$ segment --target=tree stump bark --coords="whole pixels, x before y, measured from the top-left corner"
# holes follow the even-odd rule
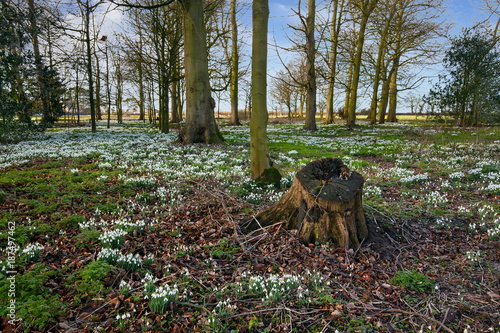
[[[284,194],[281,200],[242,225],[247,232],[279,222],[286,221],[285,228],[298,230],[298,236],[304,243],[312,243],[317,242],[324,244],[333,239],[342,248],[358,247],[361,241],[368,236],[364,212],[362,204],[362,191],[364,180],[360,173],[350,171],[339,158],[324,158],[308,164],[296,174],[292,185],[288,192]]]

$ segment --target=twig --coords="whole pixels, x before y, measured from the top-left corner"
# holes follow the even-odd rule
[[[327,326],[329,329],[329,325],[331,322],[330,320],[324,327],[321,332],[321,333],[326,332]]]
[[[237,241],[241,247],[246,253],[248,251],[247,250],[244,244],[238,236],[241,232],[231,216],[228,209],[225,201],[222,195],[216,195],[212,192],[211,192],[204,186],[198,182],[197,182],[193,180],[189,180],[193,183],[197,185],[204,190],[210,195],[216,199],[219,200],[223,207],[227,218],[231,223],[236,237],[235,237]]]
[[[436,319],[430,317],[426,315],[415,312],[398,309],[383,309],[376,307],[372,305],[366,304],[360,300],[357,296],[353,294],[340,284],[339,285],[339,286],[359,303],[362,304],[364,309],[367,309],[375,311],[384,312],[398,312],[410,315],[415,315],[434,322],[438,324],[446,331],[451,333],[455,333],[453,331],[444,325],[444,323]]]
[[[184,302],[174,302],[177,304],[186,306],[190,307],[197,308],[201,309],[207,312],[208,313],[210,313],[210,311],[203,306],[196,304]]]
[[[454,331],[453,331],[444,325],[444,323],[440,321],[423,314],[417,313],[419,312],[414,312],[398,309],[379,309],[380,312],[396,312],[403,313],[405,314],[418,316],[430,321],[432,321],[436,323],[447,332],[454,333]]]

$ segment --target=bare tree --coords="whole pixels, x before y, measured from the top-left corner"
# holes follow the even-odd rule
[[[347,126],[355,126],[357,101],[358,87],[361,67],[361,63],[365,36],[365,32],[369,17],[376,7],[379,0],[363,0],[353,2],[359,10],[360,18],[355,56],[353,64],[352,81],[350,89],[349,104],[349,108],[346,110],[347,114]]]

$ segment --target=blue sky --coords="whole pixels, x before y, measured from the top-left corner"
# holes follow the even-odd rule
[[[270,0],[269,40],[270,46],[268,54],[269,58],[268,69],[269,74],[272,75],[278,70],[282,68],[273,46],[275,40],[279,46],[289,46],[290,42],[286,38],[285,34],[292,35],[291,29],[287,28],[288,23],[296,22],[297,20],[292,10],[297,8],[298,0]],[[446,11],[444,15],[448,22],[454,24],[453,28],[450,32],[451,36],[459,34],[462,27],[469,27],[479,20],[483,20],[487,15],[479,10],[483,1],[475,0],[445,0]],[[240,0],[249,6],[241,18],[242,24],[247,28],[239,30],[245,37],[245,44],[249,47],[245,47],[247,60],[251,53],[250,45],[251,43],[251,4],[250,0]],[[104,22],[103,31],[109,31],[109,36],[123,21],[124,15],[118,11],[111,11]],[[442,67],[438,65],[426,72],[426,75],[436,77],[442,71]],[[418,95],[422,95],[428,92],[431,84],[425,84],[414,92]],[[230,111],[229,101],[221,101],[220,111]],[[242,109],[245,103],[244,99],[245,92],[240,90],[240,97],[239,108]],[[286,61],[292,58],[281,51],[282,58]],[[273,107],[273,102],[270,97],[268,102],[269,110]],[[271,77],[268,78],[268,87],[270,89]],[[341,101],[343,98],[340,93],[337,100]],[[358,104],[367,103],[361,99]],[[320,4],[320,0],[316,0],[318,8]],[[302,0],[302,4],[306,4],[307,0]],[[400,107],[405,107],[401,103]],[[322,14],[318,13],[317,17]]]
[[[483,1],[475,0],[444,0],[445,10],[444,17],[448,23],[452,23],[453,27],[449,32],[451,36],[458,35],[463,27],[471,27],[473,24],[486,18],[486,14],[480,10]],[[276,1],[270,0],[270,22],[269,26],[270,34],[270,43],[274,42],[272,39],[274,36],[280,45],[285,45],[289,43],[283,36],[284,26],[288,23],[294,20],[291,9],[297,7],[297,0],[282,0]],[[438,74],[443,72],[442,65],[438,64],[426,70],[422,74],[431,77],[435,77],[429,79],[413,93],[417,95],[421,95],[426,94],[431,86],[429,80],[436,83]],[[272,75],[274,71],[281,67],[273,49],[269,51],[269,73]],[[361,97],[358,103],[363,107],[366,102]],[[400,110],[406,107],[402,101],[399,106]],[[336,98],[342,103],[343,95]],[[302,4],[306,4],[307,0],[302,0]],[[317,6],[319,6],[320,1],[316,0]],[[271,107],[272,100],[269,100],[269,106]]]

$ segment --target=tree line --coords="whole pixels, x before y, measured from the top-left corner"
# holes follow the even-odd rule
[[[0,106],[3,124],[15,122],[31,124],[33,115],[40,115],[42,124],[51,125],[67,111],[79,124],[81,110],[89,109],[92,131],[96,132],[96,121],[107,117],[108,128],[113,109],[118,123],[122,122],[125,103],[138,110],[140,119],[155,124],[164,133],[169,132],[170,122],[179,123],[185,117],[178,141],[186,143],[218,143],[223,141],[215,119],[215,108],[227,94],[231,105],[230,125],[239,125],[239,99],[244,95],[245,109],[250,115],[252,178],[259,178],[271,165],[267,152],[268,91],[275,104],[287,108],[288,116],[305,116],[305,130],[315,130],[318,110],[326,123],[334,123],[336,112],[354,127],[360,106],[360,95],[369,96],[368,118],[371,124],[397,121],[398,95],[420,85],[426,78],[418,71],[441,60],[449,25],[443,18],[443,0],[334,0],[318,3],[314,0],[299,1],[293,11],[295,19],[285,29],[289,47],[268,41],[269,0],[254,0],[251,7],[237,0],[79,0],[70,2],[1,0]],[[425,97],[410,99],[415,114],[426,106],[434,115],[455,117],[460,125],[466,126],[498,121],[498,75],[497,26],[493,28],[484,23],[464,31],[460,37],[450,38],[451,46],[445,53],[444,64],[447,72]],[[268,87],[268,54],[270,46],[275,49],[284,68],[273,76]],[[110,16],[117,13],[124,18],[125,24],[111,34],[102,30]],[[496,15],[498,3],[486,0],[485,9]],[[252,14],[252,31],[243,21],[250,10]],[[251,54],[243,46],[251,42]]]

